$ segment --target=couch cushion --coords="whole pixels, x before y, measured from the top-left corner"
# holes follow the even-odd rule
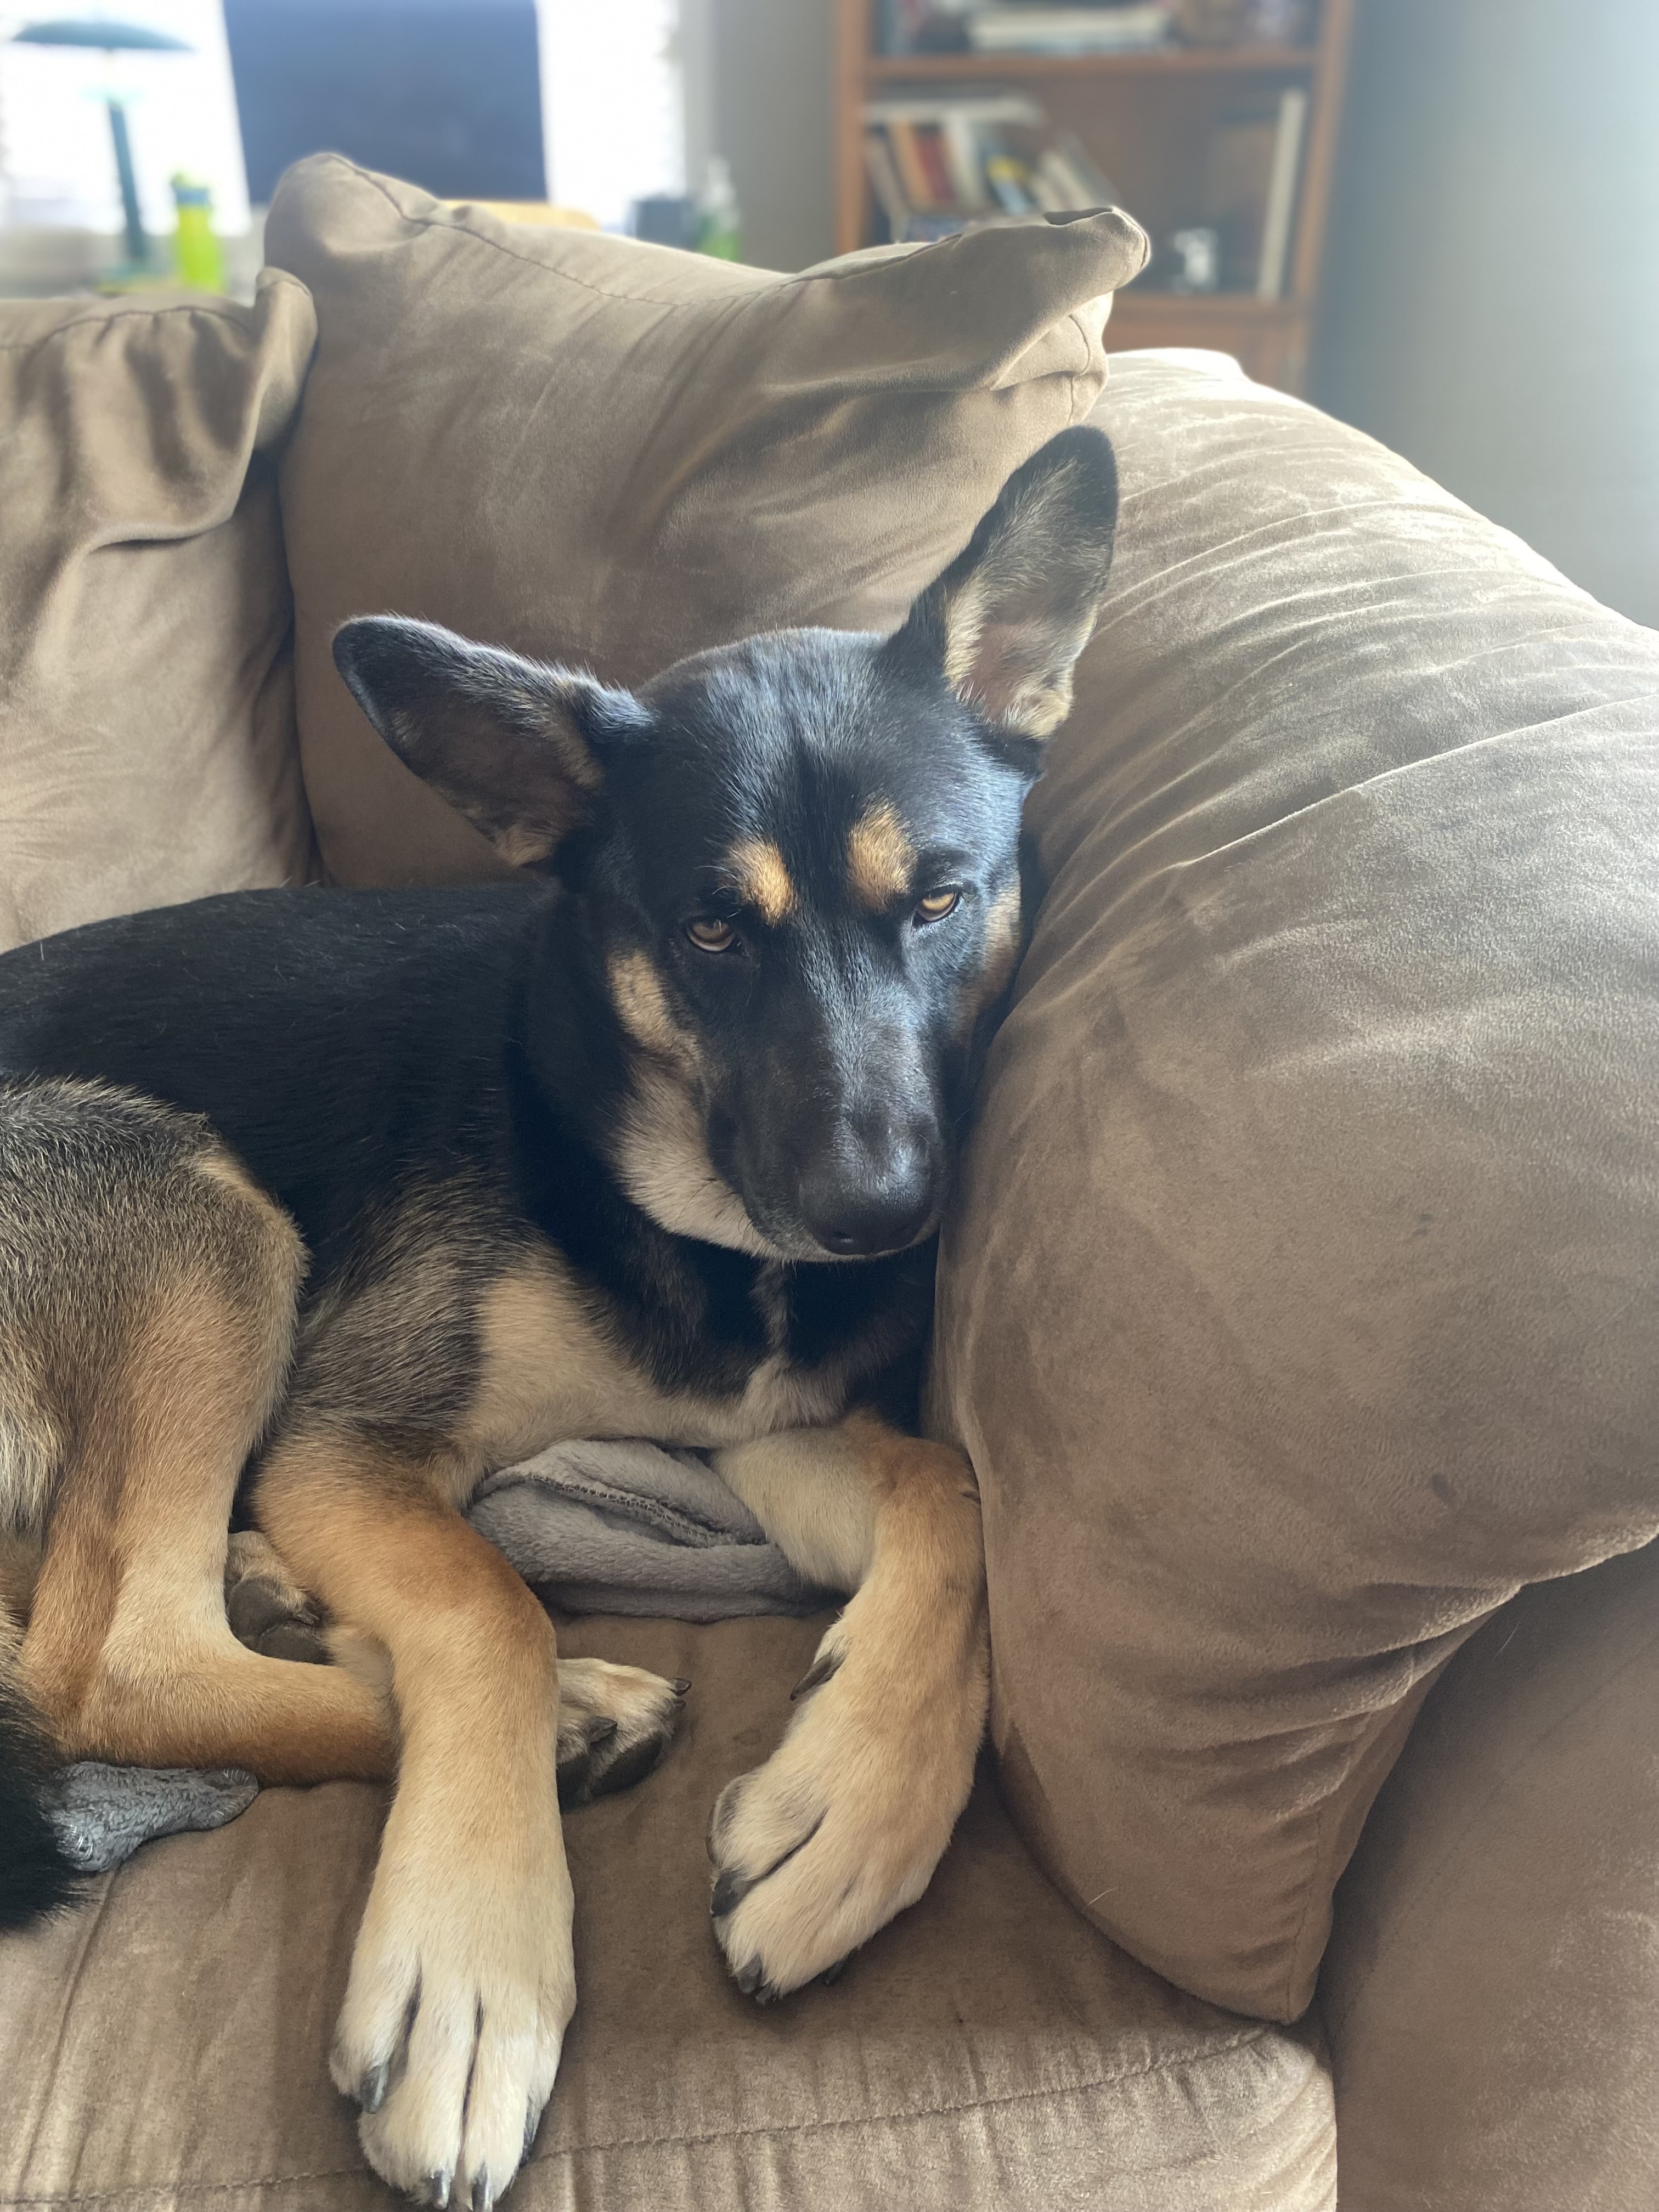
[[[1345,2212],[1628,2212],[1659,2199],[1659,1547],[1523,1592],[1461,1651],[1435,1689],[1380,1797],[1337,1894],[1335,1926],[1319,1990],[1336,2069]]]
[[[273,453],[295,410],[315,330],[309,300],[292,278],[268,277],[252,310],[225,301],[64,301],[0,304],[0,948],[94,919],[230,889],[306,879],[313,854],[295,741],[289,599],[273,472]]]
[[[507,2203],[516,2212],[1328,2212],[1335,2198],[1328,2078],[1301,2039],[1215,2012],[1160,1984],[1073,1914],[1035,1869],[983,1780],[927,1896],[854,1960],[842,1980],[760,2010],[723,1978],[709,1935],[704,1828],[718,1787],[769,1749],[823,1625],[768,1620],[697,1629],[661,1622],[586,1622],[561,1632],[561,1645],[693,1676],[687,1731],[659,1775],[566,1821],[576,1895],[580,2000],[556,2091],[528,2167]],[[380,1793],[336,1784],[308,1793],[269,1791],[231,1828],[152,1845],[58,1924],[0,1943],[0,2203],[98,2206],[100,2211],[343,2212],[399,2203],[362,2167],[348,2108],[329,2087],[325,2057],[375,1845]]]
[[[1139,268],[1146,241],[1126,216],[1109,214],[857,256],[792,278],[595,234],[507,228],[480,210],[445,208],[418,191],[320,155],[290,170],[276,194],[265,234],[268,254],[304,279],[318,300],[320,346],[281,486],[296,609],[299,714],[307,780],[325,860],[338,880],[369,884],[487,876],[502,868],[481,837],[410,775],[375,737],[333,669],[328,640],[347,616],[388,610],[426,617],[533,654],[583,659],[611,681],[641,682],[684,653],[765,628],[819,621],[854,628],[893,626],[915,591],[960,547],[1009,471],[1093,403],[1106,373],[1101,336],[1112,289]]]
[[[1019,1822],[1066,1890],[1115,1938],[1181,1984],[1253,2014],[1292,2018],[1310,2000],[1336,1880],[1431,1678],[1471,1630],[1517,1588],[1647,1540],[1659,1527],[1659,1175],[1658,636],[1609,613],[1382,448],[1213,359],[1119,356],[1097,420],[1115,440],[1125,494],[1114,584],[1048,775],[1028,809],[1050,886],[994,1056],[940,1273],[938,1412],[971,1451],[986,1503],[997,1741]]]

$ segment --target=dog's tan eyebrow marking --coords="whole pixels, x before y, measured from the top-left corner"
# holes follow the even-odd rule
[[[733,846],[726,863],[741,897],[756,909],[769,926],[778,927],[796,908],[797,892],[779,847],[773,842],[750,838]]]
[[[867,810],[853,826],[848,842],[848,874],[854,896],[867,908],[880,910],[910,891],[917,858],[915,849],[890,803],[884,799]]]

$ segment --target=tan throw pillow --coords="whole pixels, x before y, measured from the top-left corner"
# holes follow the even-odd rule
[[[811,622],[868,629],[896,624],[912,593],[962,544],[1008,473],[1050,435],[1086,414],[1105,378],[1102,335],[1112,291],[1142,265],[1145,236],[1115,212],[864,254],[791,278],[592,233],[508,228],[477,208],[456,210],[330,155],[301,162],[280,185],[265,234],[268,254],[304,280],[317,301],[320,341],[299,428],[283,464],[281,495],[296,607],[299,717],[307,782],[325,862],[338,880],[359,884],[453,879],[500,872],[483,839],[400,765],[372,732],[333,669],[328,639],[347,616],[387,611],[425,617],[535,655],[579,659],[613,682],[641,681],[683,653],[762,629]]]
[[[1067,1892],[1111,1936],[1177,1983],[1231,2008],[1285,2020],[1306,2005],[1329,1927],[1332,1889],[1430,1680],[1466,1636],[1522,1583],[1580,1570],[1659,1529],[1659,636],[1611,614],[1384,449],[1212,358],[1119,356],[1097,420],[1115,441],[1123,492],[1116,571],[1069,720],[1028,811],[1050,885],[993,1061],[939,1277],[938,1410],[971,1451],[984,1495],[994,1674],[994,1725],[1006,1789],[1026,1834]]]
[[[223,301],[82,301],[0,304],[0,948],[111,915],[240,887],[306,879],[313,851],[295,741],[288,592],[272,455],[295,410],[315,330],[309,300],[291,277],[270,276],[252,310]]]

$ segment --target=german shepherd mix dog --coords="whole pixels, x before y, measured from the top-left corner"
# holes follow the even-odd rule
[[[550,2094],[576,1990],[558,1802],[635,1779],[670,1741],[687,1685],[591,1660],[559,1664],[547,1613],[460,1513],[483,1474],[564,1438],[633,1435],[714,1449],[718,1471],[809,1579],[847,1592],[775,1755],[722,1792],[710,1826],[714,1935],[741,1989],[765,2000],[823,1973],[923,1892],[968,1795],[988,1699],[986,1611],[976,1487],[958,1453],[908,1434],[943,1207],[975,1060],[1021,945],[1019,817],[1106,585],[1117,500],[1108,441],[1072,428],[1015,473],[967,546],[888,638],[810,630],[767,635],[683,660],[635,696],[398,618],[350,621],[334,641],[343,677],[390,748],[536,879],[449,890],[246,892],[79,929],[0,960],[0,1516],[11,1604],[0,1626],[0,1911],[15,1923],[66,1893],[46,1815],[55,1763],[68,1759],[249,1768],[267,1784],[397,1778],[331,2058],[374,2169],[421,2200],[488,2207],[514,2176]],[[229,1597],[326,1615],[333,1665],[295,1665],[245,1647],[227,1625]],[[251,1534],[227,1538],[238,1493]]]

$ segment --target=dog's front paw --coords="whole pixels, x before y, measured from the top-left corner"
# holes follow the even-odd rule
[[[560,1708],[557,1741],[557,1778],[560,1805],[568,1808],[632,1785],[656,1765],[678,1732],[690,1681],[670,1681],[641,1669],[589,1658],[559,1661]]]
[[[499,1828],[500,1851],[445,1849],[446,1839],[394,1837],[395,1811],[356,1949],[330,2064],[337,2086],[362,2106],[359,2134],[368,2162],[385,2180],[424,2203],[488,2212],[520,2166],[554,2085],[565,2030],[574,2007],[571,1889],[556,1820],[550,1805],[546,1818]]]
[[[737,1778],[720,1794],[710,1823],[709,1848],[714,1870],[710,1910],[717,1941],[740,1988],[765,2002],[829,1971],[924,1892],[969,1795],[987,1706],[988,1672],[982,1607],[957,1620],[942,1620],[921,1647],[866,1586],[823,1639],[814,1665],[794,1693],[800,1708],[780,1747],[764,1766]]]

